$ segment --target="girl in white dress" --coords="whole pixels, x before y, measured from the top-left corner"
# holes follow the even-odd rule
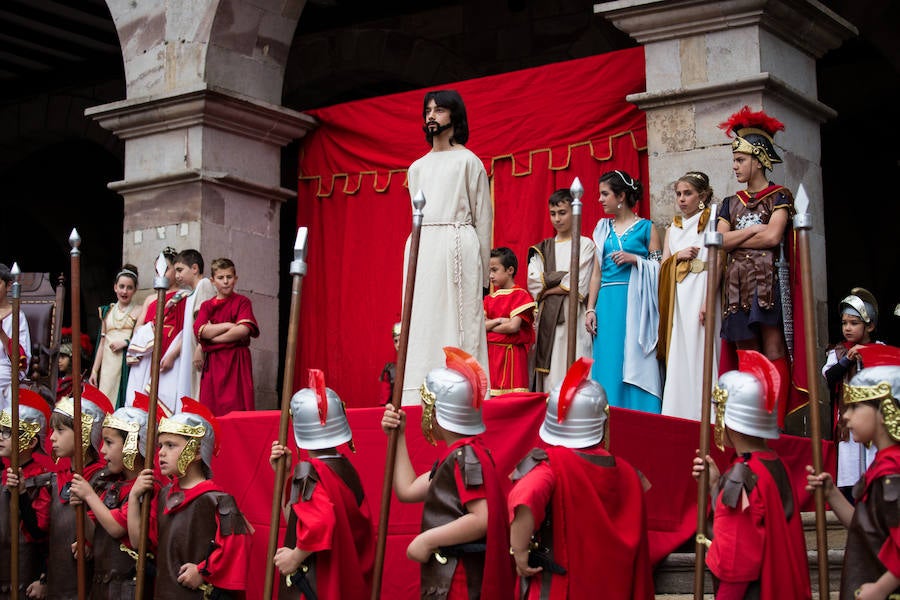
[[[715,207],[711,205],[712,191],[707,174],[691,170],[676,181],[676,200],[679,211],[667,231],[663,248],[663,262],[660,274],[660,333],[657,356],[666,364],[666,376],[662,404],[662,414],[700,421],[705,330],[707,323],[719,330],[719,310],[712,315],[706,315],[705,304],[707,277],[707,251],[703,243],[704,232],[715,231],[716,215]],[[719,339],[715,340],[712,374],[718,373],[718,357]]]
[[[100,389],[119,408],[125,405],[125,386],[128,376],[128,369],[125,362],[126,350],[128,348],[135,324],[140,314],[141,306],[133,302],[138,280],[138,271],[134,265],[125,264],[116,276],[113,290],[117,298],[117,302],[99,307],[101,329],[96,346],[97,350],[89,379],[90,384]]]

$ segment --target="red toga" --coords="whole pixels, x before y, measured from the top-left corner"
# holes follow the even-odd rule
[[[249,351],[250,337],[258,337],[259,330],[249,298],[235,292],[223,299],[214,298],[202,303],[194,323],[194,332],[206,355],[202,372],[199,401],[210,409],[217,417],[235,410],[251,410],[255,409],[251,356]],[[206,324],[232,323],[247,326],[251,335],[237,342],[221,343],[214,343],[201,337],[201,331]]]
[[[534,318],[536,303],[527,291],[519,287],[499,289],[483,299],[486,319],[506,318],[511,319],[517,316],[523,320],[518,332],[509,334],[497,333],[493,331],[487,332],[488,349],[491,389],[491,395],[498,395],[512,392],[529,391],[528,350],[535,340],[534,325]]]
[[[171,290],[166,292],[165,297],[166,303],[164,309],[161,356],[164,356],[177,335],[182,331],[184,323],[184,310],[183,293],[178,295],[179,290]],[[157,307],[157,301],[153,299],[148,306],[144,319],[144,323],[155,323]]]

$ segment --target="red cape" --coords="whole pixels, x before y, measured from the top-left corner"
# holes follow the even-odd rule
[[[654,592],[647,534],[644,492],[636,471],[625,461],[617,457],[615,467],[601,467],[593,465],[567,448],[551,447],[547,449],[556,483],[552,497],[553,547],[555,560],[568,570],[567,574],[553,577],[550,593],[551,600],[598,597],[626,600],[653,599]],[[609,454],[600,450],[601,455]]]

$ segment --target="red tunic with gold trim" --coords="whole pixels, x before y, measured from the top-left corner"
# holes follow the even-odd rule
[[[248,297],[233,293],[223,299],[215,298],[208,300],[202,304],[194,323],[194,332],[206,355],[202,372],[199,401],[210,409],[217,417],[235,410],[251,410],[255,409],[251,357],[249,349],[250,337],[259,337],[259,329]],[[232,323],[246,326],[251,334],[244,339],[236,342],[222,343],[212,343],[201,338],[200,331],[206,324]]]
[[[516,506],[526,505],[534,516],[541,550],[566,570],[566,574],[551,574],[547,569],[525,581],[519,578],[519,586],[526,590],[516,598],[562,600],[569,598],[603,598],[624,600],[653,599],[654,591],[647,533],[644,491],[638,474],[631,465],[600,448],[577,450],[551,446],[545,450],[535,449],[520,464],[513,476],[518,479],[510,493],[508,503],[510,521],[514,518]]]
[[[517,286],[509,289],[500,289],[485,297],[483,301],[486,319],[521,317],[522,321],[519,331],[509,334],[505,334],[488,331],[487,336],[491,389],[491,396],[512,392],[529,391],[528,352],[535,339],[534,318],[536,304],[530,294],[522,288]]]
[[[763,600],[803,600],[811,598],[806,548],[798,503],[786,469],[776,453],[768,450],[738,456],[728,471],[722,475],[715,499],[712,543],[705,562],[718,581],[717,600],[756,598]]]

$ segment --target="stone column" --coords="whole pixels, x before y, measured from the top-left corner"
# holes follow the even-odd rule
[[[817,322],[822,359],[827,341],[826,304],[827,298],[821,166],[820,124],[837,113],[817,99],[816,59],[857,33],[855,27],[814,0],[727,0],[712,2],[693,0],[621,0],[596,4],[593,9],[645,46],[647,91],[627,97],[647,113],[651,214],[658,225],[669,223],[675,211],[673,183],[687,170],[701,170],[709,175],[718,200],[740,189],[731,169],[730,141],[717,126],[745,104],[756,110],[763,109],[787,125],[774,139],[784,163],[775,166],[772,179],[794,191],[802,183],[810,196],[813,219],[812,248]]]
[[[151,266],[162,247],[195,248],[203,254],[207,267],[213,258],[228,257],[235,262],[239,279],[237,290],[251,298],[261,333],[251,344],[257,409],[277,407],[278,315],[280,204],[296,200],[295,192],[280,187],[281,148],[314,127],[313,118],[279,106],[287,53],[305,0],[226,0],[210,3],[187,0],[107,0],[123,46],[127,99],[85,110],[86,114],[125,141],[124,179],[109,185],[124,197],[123,259],[140,267],[140,287],[149,289],[152,279]]]

